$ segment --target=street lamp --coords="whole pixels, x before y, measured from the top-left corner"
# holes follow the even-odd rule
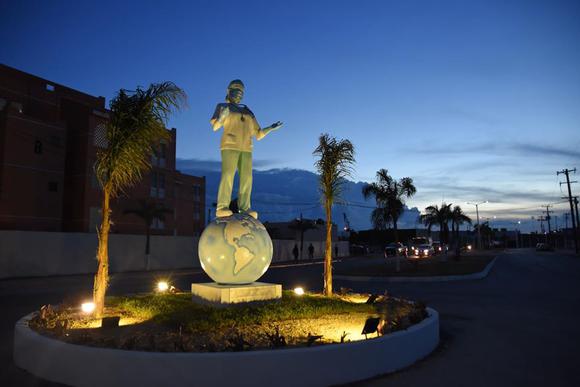
[[[468,205],[474,205],[476,209],[477,222],[478,234],[478,241],[477,246],[478,244],[478,249],[481,249],[481,230],[479,218],[478,206],[482,204],[488,203],[487,199],[486,201],[480,202],[467,202]]]

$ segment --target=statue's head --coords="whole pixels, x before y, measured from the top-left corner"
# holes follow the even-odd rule
[[[226,97],[226,100],[233,103],[240,103],[243,97],[245,87],[242,81],[238,79],[231,81],[228,86],[228,93]]]

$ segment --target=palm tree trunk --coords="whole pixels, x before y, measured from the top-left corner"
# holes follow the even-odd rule
[[[148,225],[146,232],[146,247],[145,254],[148,255],[150,254],[150,232],[149,227]]]
[[[146,257],[145,266],[145,270],[149,271],[150,252],[150,224],[147,224],[146,235],[146,248],[145,255],[146,253],[145,259]]]
[[[332,206],[330,201],[326,200],[325,204],[326,216],[326,239],[325,252],[324,275],[324,296],[332,296],[333,292],[332,285],[332,231],[331,210]]]
[[[95,304],[95,314],[97,318],[101,317],[103,313],[105,300],[105,296],[109,278],[108,239],[110,228],[110,185],[105,186],[103,191],[102,212],[102,222],[98,232],[98,246],[97,255],[98,267],[97,272],[94,278],[93,301]]]

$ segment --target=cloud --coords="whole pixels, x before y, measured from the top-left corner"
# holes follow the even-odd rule
[[[427,144],[419,151],[423,154],[463,154],[468,155],[479,154],[494,155],[503,157],[510,156],[517,156],[538,158],[543,156],[557,158],[562,158],[580,160],[580,153],[578,147],[562,146],[516,142],[505,143],[491,142],[483,143],[460,143],[450,144],[443,146],[435,146],[431,144]]]
[[[513,150],[518,152],[523,155],[530,156],[550,156],[566,158],[571,158],[580,160],[580,153],[577,148],[573,149],[564,147],[559,147],[547,145],[529,144],[522,143],[518,144],[512,144],[511,147]]]
[[[494,203],[524,202],[528,201],[539,202],[551,202],[560,199],[553,194],[544,191],[534,190],[520,190],[510,189],[490,188],[489,186],[469,185],[461,185],[441,183],[432,183],[426,182],[421,185],[423,195],[445,193],[445,197],[463,197],[465,201],[472,200],[487,200]]]

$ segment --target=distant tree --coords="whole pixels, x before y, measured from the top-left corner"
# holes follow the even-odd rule
[[[449,228],[448,224],[451,220],[451,204],[442,203],[440,208],[436,205],[429,206],[425,208],[426,213],[420,216],[423,223],[427,226],[427,227],[430,232],[433,226],[438,226],[440,231],[440,238],[442,243],[448,243]]]
[[[387,224],[392,223],[394,231],[395,242],[398,242],[398,220],[404,211],[405,199],[413,196],[416,192],[416,188],[413,183],[413,179],[409,177],[405,177],[398,180],[389,175],[387,169],[380,169],[376,174],[376,182],[365,185],[362,190],[363,196],[367,199],[374,195],[377,207],[371,214],[371,220],[375,229],[385,229]]]
[[[93,296],[96,317],[102,316],[109,277],[108,239],[111,223],[111,215],[110,200],[141,180],[143,172],[151,167],[151,156],[154,151],[154,146],[162,139],[169,139],[169,134],[165,125],[171,113],[184,105],[186,97],[184,92],[171,82],[153,84],[146,89],[138,88],[134,91],[121,89],[110,104],[109,119],[105,126],[104,148],[98,148],[94,170],[102,190],[102,218],[101,225],[98,229],[98,243],[97,256],[98,266],[94,281]]]
[[[291,229],[296,230],[300,232],[300,259],[304,258],[303,257],[303,253],[304,235],[305,231],[312,229],[316,229],[317,227],[315,222],[311,220],[303,219],[301,214],[301,217],[293,220],[288,227]]]
[[[474,226],[474,231],[477,236],[478,230],[479,227],[481,230],[482,241],[488,241],[488,246],[489,248],[490,241],[494,238],[494,234],[488,222],[484,222]]]
[[[465,223],[471,224],[471,218],[464,213],[459,205],[454,206],[450,216],[451,220],[452,227],[452,231],[455,247],[455,256],[459,258],[461,249],[460,244],[459,230],[461,225]]]
[[[324,295],[328,296],[332,296],[333,292],[332,285],[332,207],[335,201],[340,199],[344,184],[346,178],[352,176],[353,166],[355,162],[353,144],[348,140],[337,140],[327,134],[322,134],[319,139],[319,144],[313,153],[319,159],[315,162],[315,166],[319,174],[321,197],[326,213],[326,235],[325,252],[324,275]]]
[[[383,207],[377,207],[371,211],[371,223],[375,230],[385,230],[390,227],[391,223],[391,215],[387,208]]]
[[[165,221],[165,214],[172,213],[173,210],[162,206],[150,200],[140,200],[138,208],[124,210],[124,214],[133,214],[144,220],[146,240],[145,252],[146,258],[146,268],[149,269],[150,241],[151,228],[155,219],[159,219],[161,221]]]

